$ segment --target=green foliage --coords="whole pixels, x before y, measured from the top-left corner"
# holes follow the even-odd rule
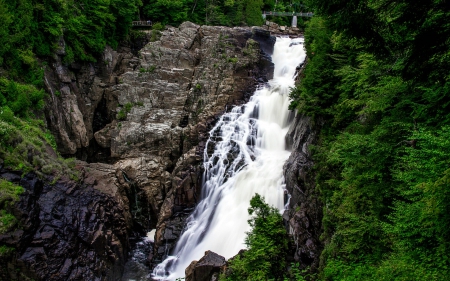
[[[47,131],[42,120],[37,120],[29,118],[19,118],[6,106],[0,108],[0,158],[3,159],[5,166],[10,169],[21,171],[25,173],[32,171],[43,177],[43,173],[57,177],[66,176],[76,178],[76,171],[72,170],[74,166],[62,159],[53,157],[52,155],[56,149],[56,142],[52,134]]]
[[[132,103],[126,103],[122,109],[118,112],[117,117],[118,120],[125,120],[127,116],[128,113],[130,112],[133,105]]]
[[[19,195],[25,192],[23,188],[5,180],[0,179],[0,234],[2,234],[9,230],[17,224],[17,220],[11,212],[12,207],[19,199]]]
[[[157,66],[152,65],[147,68],[142,68],[144,67],[139,68],[139,72],[142,73],[153,73],[155,71],[156,67]]]
[[[241,255],[236,256],[233,260],[230,261],[229,270],[228,274],[221,277],[221,280],[239,281],[244,280],[267,280],[272,279],[281,280],[286,272],[286,257],[288,246],[288,237],[283,224],[283,220],[277,209],[270,206],[264,202],[264,198],[257,194],[250,200],[250,207],[248,210],[249,214],[254,216],[248,222],[251,227],[251,231],[247,233],[245,243],[249,249]]]
[[[263,1],[261,0],[247,0],[246,3],[245,9],[245,13],[246,23],[250,26],[259,26],[263,24],[263,20],[261,11],[263,6]]]
[[[18,1],[11,1],[1,0],[0,5],[0,19],[2,23],[0,30],[0,65],[7,70],[10,78],[17,79],[31,83],[35,72],[40,72],[34,55],[43,56],[50,56],[55,49],[59,47],[57,43],[62,35],[65,40],[66,55],[64,59],[65,64],[75,60],[96,61],[96,57],[103,51],[106,44],[116,47],[119,41],[127,37],[131,26],[131,22],[135,17],[141,4],[140,0],[127,1],[123,0],[110,0],[80,1],[76,2],[65,0],[61,1],[51,0],[36,3],[30,0]],[[43,79],[41,74],[38,79]]]
[[[442,43],[450,37],[449,11],[441,1],[418,2],[360,1],[322,1],[310,0],[307,4],[324,17],[314,17],[308,24],[305,35],[306,48],[309,60],[300,85],[292,94],[292,107],[313,118],[321,127],[320,141],[312,148],[317,182],[325,208],[323,220],[325,248],[323,252],[320,280],[448,280],[449,257],[449,185],[450,133],[449,45]]]
[[[176,26],[187,20],[200,24],[234,26],[246,25],[250,26],[263,24],[262,11],[263,6],[266,10],[270,10],[274,7],[275,1],[269,0],[208,0],[204,1],[194,0],[157,0],[155,1],[143,0],[142,16],[155,22]],[[277,11],[281,11],[278,8],[290,7],[290,1],[284,0],[278,1],[278,4]]]
[[[334,75],[334,69],[337,68],[336,64],[328,54],[332,47],[330,38],[332,33],[325,28],[325,21],[320,18],[316,17],[311,19],[306,29],[305,36],[305,43],[309,59],[311,62],[308,66],[305,71],[304,77],[301,81],[302,87],[296,89],[290,94],[293,101],[291,108],[298,108],[303,112],[309,115],[314,116],[318,114],[325,115],[330,111],[330,105],[336,101],[335,88],[337,81]]]
[[[152,25],[152,30],[160,31],[164,30],[165,27],[159,22],[157,22]]]
[[[11,111],[18,116],[23,117],[30,116],[32,110],[41,110],[44,105],[44,100],[45,94],[44,90],[40,90],[33,86],[32,85],[22,84],[0,77],[0,105],[2,112],[6,112],[1,114],[9,114],[8,111]]]
[[[189,10],[188,5],[193,1],[177,0],[158,0],[154,1],[144,1],[143,12],[146,17],[150,19],[154,22],[160,22],[164,24],[177,25],[186,20],[187,20],[188,10]]]
[[[231,63],[236,64],[238,61],[238,59],[234,57],[232,58],[228,58],[227,61]]]
[[[18,186],[12,183],[2,179],[0,179],[0,197],[2,198],[9,197],[16,201],[19,199],[19,195],[20,195],[23,193],[24,189],[20,186]]]
[[[125,111],[123,109],[119,111],[117,115],[117,119],[120,120],[125,120],[127,115]]]
[[[4,245],[3,245],[1,246],[0,247],[0,257],[4,257],[7,256],[13,252],[14,252],[15,249]]]
[[[151,33],[150,42],[155,42],[159,40],[161,36],[161,32],[157,30],[152,30]]]
[[[150,42],[154,42],[159,40],[162,34],[161,31],[164,30],[165,26],[164,26],[159,22],[157,22],[153,24],[151,34]]]

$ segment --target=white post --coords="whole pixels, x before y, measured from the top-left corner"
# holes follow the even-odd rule
[[[292,27],[297,27],[297,16],[293,16],[292,21]]]

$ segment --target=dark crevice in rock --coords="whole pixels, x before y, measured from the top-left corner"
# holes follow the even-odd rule
[[[109,117],[109,112],[107,107],[107,103],[105,98],[104,95],[103,95],[94,112],[94,115],[92,127],[94,133],[102,129],[108,124],[112,121],[110,115]]]
[[[129,179],[125,172],[122,171],[122,175],[126,182],[126,193],[129,203],[129,208],[132,216],[133,228],[132,227],[134,237],[140,237],[145,236],[147,232],[156,227],[157,216],[152,210],[151,206],[150,206],[144,191],[138,187],[138,185],[133,181]]]
[[[78,160],[84,161],[88,163],[99,163],[114,164],[115,159],[111,158],[111,152],[110,148],[104,148],[100,146],[97,142],[95,138],[94,138],[89,141],[89,146],[77,149],[76,155],[63,155],[63,157],[71,157],[75,156]]]
[[[180,121],[179,126],[179,127],[184,128],[189,124],[189,115],[187,114],[183,116]]]
[[[124,48],[129,48],[132,54],[137,57],[138,55],[139,57],[139,52],[149,41],[149,35],[144,33],[145,34],[141,34],[141,36],[137,36],[137,37],[132,39],[127,42],[122,42],[121,47],[121,48],[126,47]]]

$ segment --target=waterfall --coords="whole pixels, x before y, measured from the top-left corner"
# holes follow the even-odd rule
[[[155,268],[153,278],[160,280],[174,280],[185,275],[185,268],[194,260],[199,260],[207,249],[228,258],[232,257],[245,247],[244,241],[249,227],[247,221],[249,217],[247,210],[251,199],[255,193],[261,194],[269,204],[276,207],[282,212],[284,208],[284,190],[283,165],[290,155],[285,146],[285,136],[289,127],[289,92],[294,83],[296,67],[304,61],[306,56],[301,39],[277,38],[272,59],[275,66],[273,79],[265,86],[257,90],[247,104],[234,107],[229,113],[225,113],[211,131],[204,154],[204,183],[202,189],[202,199],[188,219],[186,227],[175,248],[173,254]]]

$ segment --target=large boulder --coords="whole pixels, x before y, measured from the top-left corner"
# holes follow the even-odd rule
[[[206,251],[204,256],[198,261],[194,261],[187,267],[185,272],[186,276],[185,281],[210,281],[215,280],[222,269],[226,265],[226,261],[224,257],[217,254],[211,251]]]

